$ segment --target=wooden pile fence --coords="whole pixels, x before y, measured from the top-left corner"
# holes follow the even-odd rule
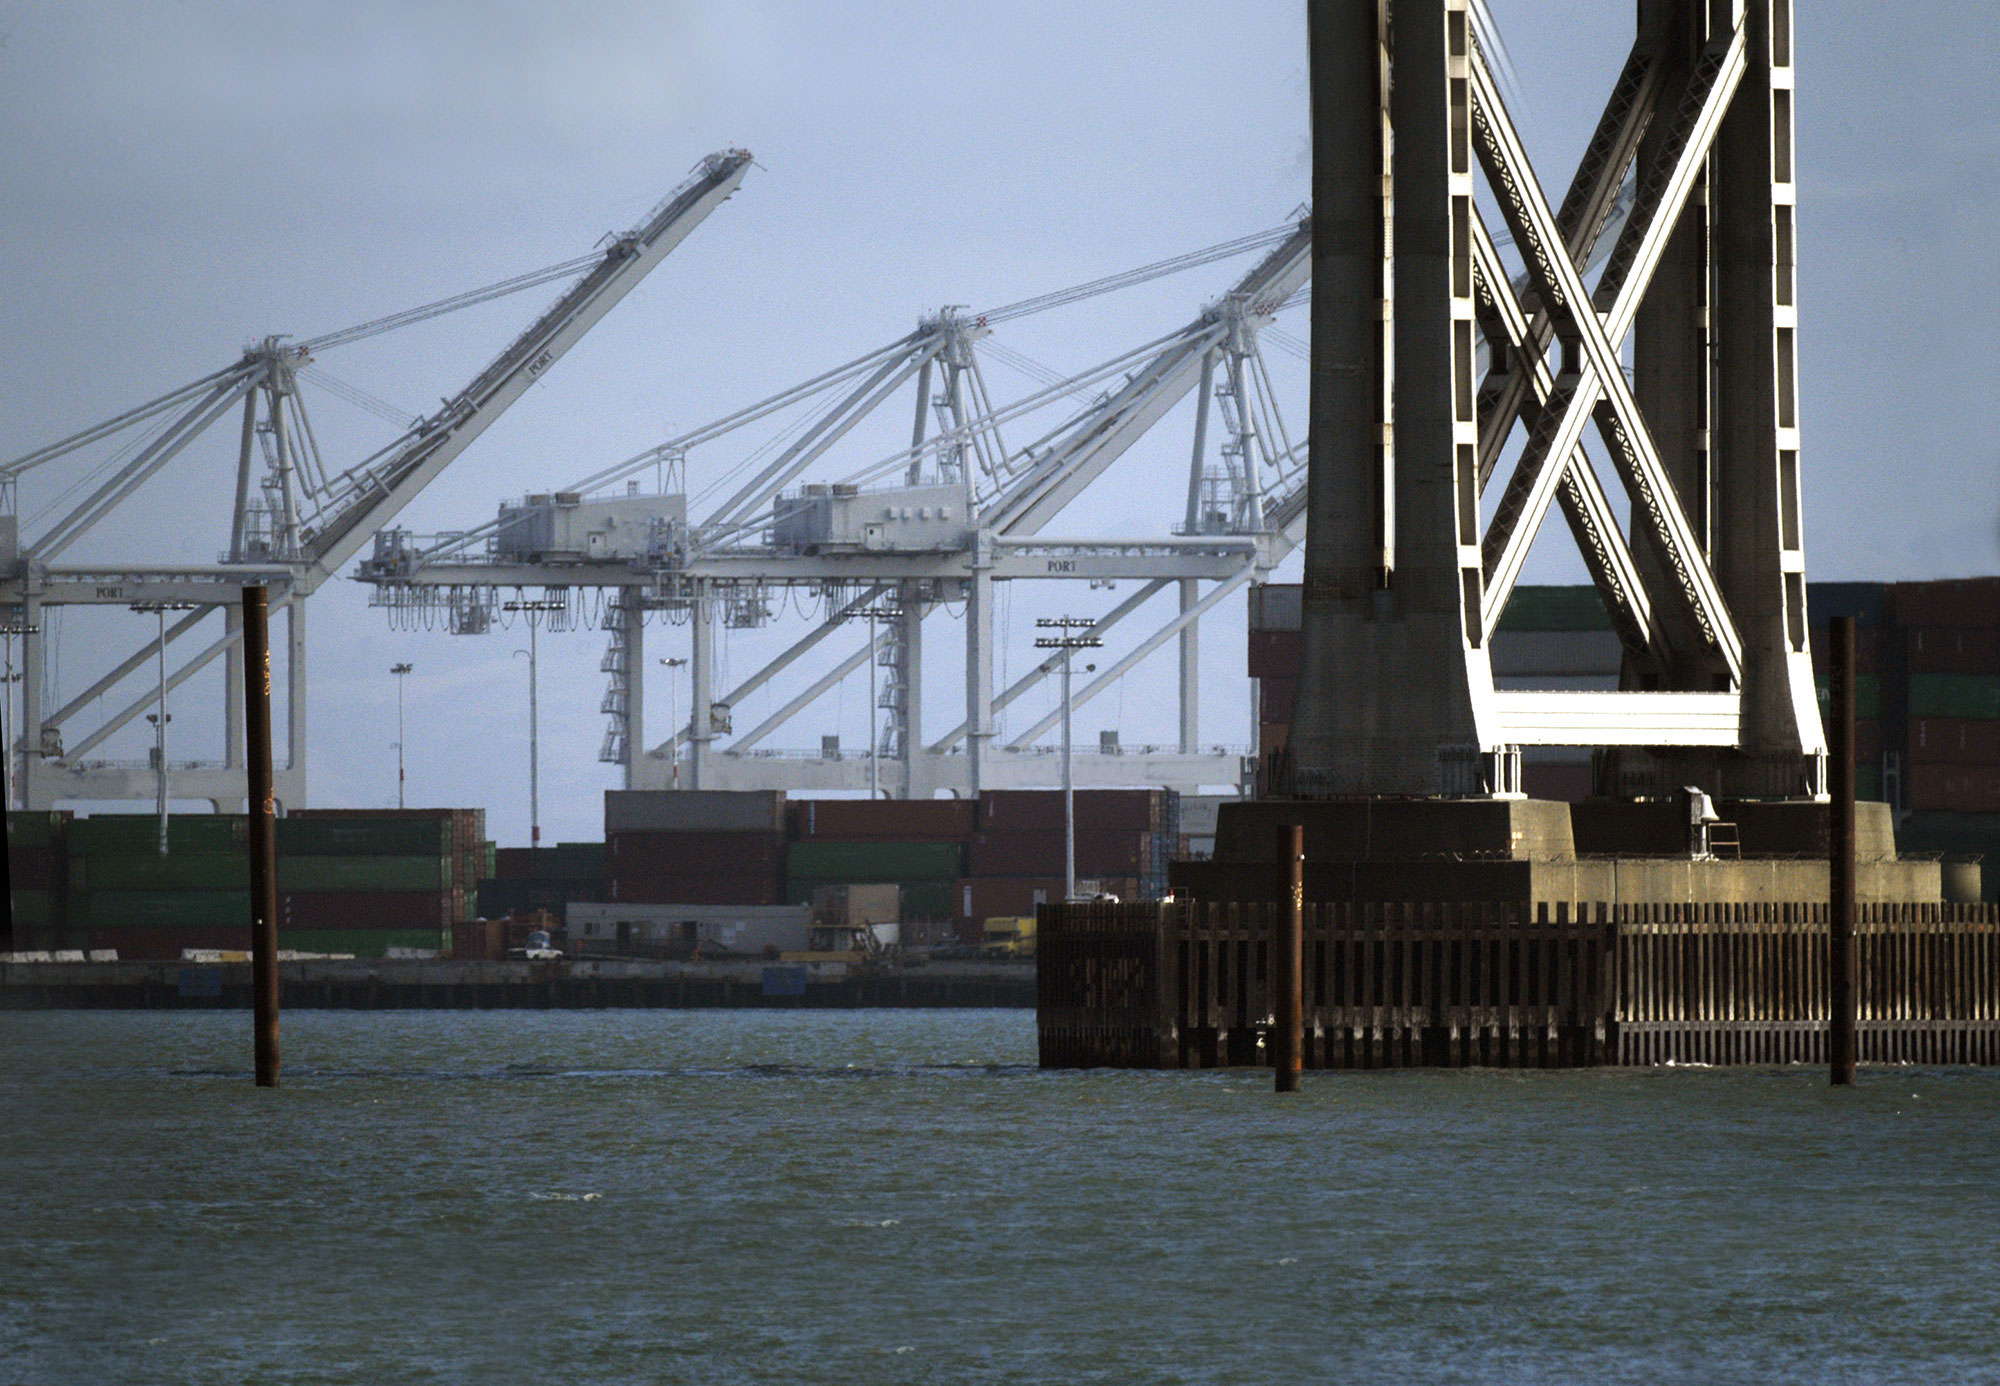
[[[1498,905],[1434,903],[1307,905],[1304,936],[1305,1067],[1322,1069],[1436,1066],[1570,1067],[1607,1065],[1825,1063],[1828,999],[1826,904],[1633,906],[1521,911]],[[1037,945],[1040,1054],[1043,1067],[1199,1068],[1264,1065],[1272,1011],[1269,951],[1275,906],[1257,903],[1087,904],[1042,906]],[[1859,1058],[1865,1062],[2000,1064],[2000,910],[1990,905],[1870,905],[1860,909],[1856,937]]]

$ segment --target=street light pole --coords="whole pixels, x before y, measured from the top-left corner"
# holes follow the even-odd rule
[[[1072,658],[1074,650],[1101,647],[1102,640],[1090,634],[1069,634],[1076,630],[1087,630],[1097,624],[1093,619],[1066,617],[1037,619],[1037,627],[1064,631],[1061,635],[1036,638],[1036,648],[1059,650],[1061,659],[1062,737],[1062,775],[1065,828],[1065,900],[1076,897],[1075,827],[1072,740]]]
[[[505,603],[503,611],[526,613],[530,635],[529,660],[529,721],[531,850],[539,847],[540,837],[538,767],[538,683],[537,672],[538,650],[538,614],[567,611],[567,602],[545,600]]]
[[[680,728],[676,723],[678,703],[678,670],[690,662],[687,658],[668,657],[660,660],[660,664],[668,668],[670,679],[669,720],[676,728],[668,743],[674,752],[671,761],[672,788],[678,789],[678,778],[679,755],[676,743],[680,734]]]
[[[158,621],[158,711],[147,716],[156,729],[155,753],[157,764],[158,853],[161,857],[169,856],[169,801],[167,729],[171,717],[167,709],[167,690],[165,616],[168,611],[194,610],[194,603],[157,601],[136,603],[130,608],[135,612],[156,614]]]
[[[398,769],[398,811],[405,809],[405,763],[404,678],[413,671],[413,665],[407,662],[400,662],[393,665],[390,671],[396,678],[398,709],[398,734],[397,747]]]
[[[14,752],[6,728],[19,728],[13,713],[13,685],[24,677],[13,670],[14,639],[38,633],[41,628],[35,624],[17,623],[0,626],[0,635],[6,642],[4,685],[0,685],[0,694],[4,694],[5,702],[0,705],[0,756],[5,756],[0,761],[0,807],[12,807],[15,781]],[[23,761],[28,752],[23,739]]]

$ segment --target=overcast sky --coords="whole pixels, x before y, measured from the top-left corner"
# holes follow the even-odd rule
[[[631,225],[706,152],[741,144],[758,158],[739,191],[404,514],[419,532],[478,524],[502,497],[561,483],[894,338],[942,304],[999,304],[1284,223],[1307,195],[1309,167],[1303,9],[1298,3],[1178,4],[156,4],[0,4],[1,456],[14,456],[222,365],[267,332],[308,336],[589,251],[602,233]],[[2000,114],[1989,80],[2000,54],[1990,2],[1960,0],[1900,8],[1891,28],[1873,3],[1799,4],[1802,362],[1809,562],[1815,578],[1896,579],[2000,570],[2000,449],[1987,425],[2000,401],[1994,334]],[[525,672],[519,633],[472,639],[389,630],[358,584],[339,580],[315,598],[311,623],[311,798],[320,805],[394,802],[394,661],[411,660],[409,768],[415,802],[485,805],[503,843],[526,840]],[[1544,184],[1561,188],[1630,37],[1622,4],[1493,0],[1524,89],[1517,113]],[[603,634],[581,630],[542,641],[544,837],[595,837],[600,829]],[[324,356],[321,366],[414,414],[453,392],[554,294],[541,292]],[[1246,267],[1232,261],[1003,329],[1004,343],[1063,370],[1099,361],[1179,326]],[[220,430],[75,557],[207,562],[226,540],[231,441]],[[1064,518],[1063,532],[1161,532],[1173,519],[1189,433],[1186,405]],[[1080,735],[1115,726],[1129,745],[1172,736],[1170,649],[1077,718]],[[1248,741],[1239,603],[1205,638],[1204,740]],[[137,616],[65,614],[49,691],[72,696],[140,636]],[[866,743],[865,673],[776,741]],[[359,457],[394,431],[335,400],[310,400],[323,446],[336,463]],[[1033,614],[1107,606],[1116,596],[1048,587],[1014,597],[1008,670],[1025,669]],[[961,689],[950,615],[932,620],[929,724],[957,719]],[[219,682],[184,695],[174,756],[204,753]],[[19,506],[30,535],[87,467],[24,482]],[[735,632],[725,658],[739,677],[785,634]],[[1575,580],[1556,527],[1529,580]],[[1303,374],[1275,360],[1293,419],[1304,417]],[[691,463],[697,491],[752,441]],[[648,721],[665,729],[667,688],[655,681]],[[144,755],[138,727],[105,753]],[[654,655],[683,652],[679,630],[655,639]],[[849,451],[831,473],[875,458]]]

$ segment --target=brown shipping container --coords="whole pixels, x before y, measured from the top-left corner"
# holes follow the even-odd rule
[[[1908,809],[1921,812],[2000,813],[2000,767],[1914,764],[1907,769],[1905,798]]]
[[[1247,672],[1250,677],[1264,679],[1294,679],[1298,676],[1302,635],[1297,631],[1261,631],[1252,629],[1248,634]]]
[[[1905,626],[2000,627],[2000,576],[1969,579],[1894,584],[1891,600],[1896,623]]]
[[[1296,695],[1296,680],[1267,678],[1260,683],[1260,720],[1264,722],[1282,722],[1288,724],[1292,720]]]
[[[1855,630],[1856,652],[1856,668],[1858,673],[1880,673],[1884,640],[1894,638],[1880,628],[1861,626]],[[1824,674],[1830,670],[1830,627],[1822,625],[1811,632],[1811,654],[1815,673]]]
[[[247,922],[242,927],[152,928],[122,928],[90,930],[85,944],[91,950],[116,949],[120,961],[138,960],[143,961],[179,960],[183,949],[249,950],[250,931]]]
[[[1925,626],[1907,630],[1908,668],[1911,673],[2000,674],[2000,628]]]
[[[777,876],[757,876],[646,874],[619,877],[612,880],[612,901],[631,903],[742,905],[778,905],[784,903],[783,879]]]
[[[1166,791],[1154,789],[1102,789],[1075,791],[1077,821],[1088,822],[1100,829],[1141,832],[1165,830]],[[1064,825],[1063,794],[1058,790],[990,791],[980,798],[980,829],[987,831],[1061,833]]]
[[[1061,830],[1051,833],[984,833],[975,835],[968,847],[967,870],[971,877],[1010,877],[1059,873],[1064,868],[1065,844]],[[1085,876],[1140,876],[1150,873],[1151,833],[1088,831],[1079,805],[1076,845],[1077,874]]]
[[[605,791],[605,825],[608,832],[709,832],[782,834],[785,828],[785,791],[723,791],[701,790],[657,791],[623,791]]]
[[[788,805],[792,835],[799,840],[863,841],[962,841],[970,837],[977,827],[978,806],[975,800],[794,800]]]
[[[1879,764],[1886,748],[1883,722],[1876,718],[1857,719],[1855,728],[1857,765]]]
[[[470,922],[457,922],[452,925],[452,956],[457,959],[498,960],[504,957],[506,946],[506,920],[481,920]]]
[[[452,892],[434,891],[430,892],[285,892],[279,897],[279,928],[284,929],[342,930],[366,929],[435,930],[452,924],[454,916]]]
[[[610,834],[606,847],[606,875],[614,880],[634,873],[739,876],[783,875],[785,862],[784,841],[779,836],[757,832],[671,832],[633,831]]]
[[[1917,718],[1909,723],[1908,758],[1911,763],[1970,766],[2000,766],[2000,721],[1982,720]]]
[[[51,848],[9,849],[8,860],[11,887],[16,890],[63,891],[67,884],[67,856],[62,852]]]
[[[1521,767],[1523,790],[1529,798],[1575,803],[1591,796],[1593,788],[1593,766],[1587,762],[1526,764]]]

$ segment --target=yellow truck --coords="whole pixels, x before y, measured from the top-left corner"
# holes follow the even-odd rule
[[[1035,952],[1036,918],[1032,916],[1012,916],[1008,917],[989,917],[984,922],[982,954],[989,959],[1009,959],[1034,958]]]

